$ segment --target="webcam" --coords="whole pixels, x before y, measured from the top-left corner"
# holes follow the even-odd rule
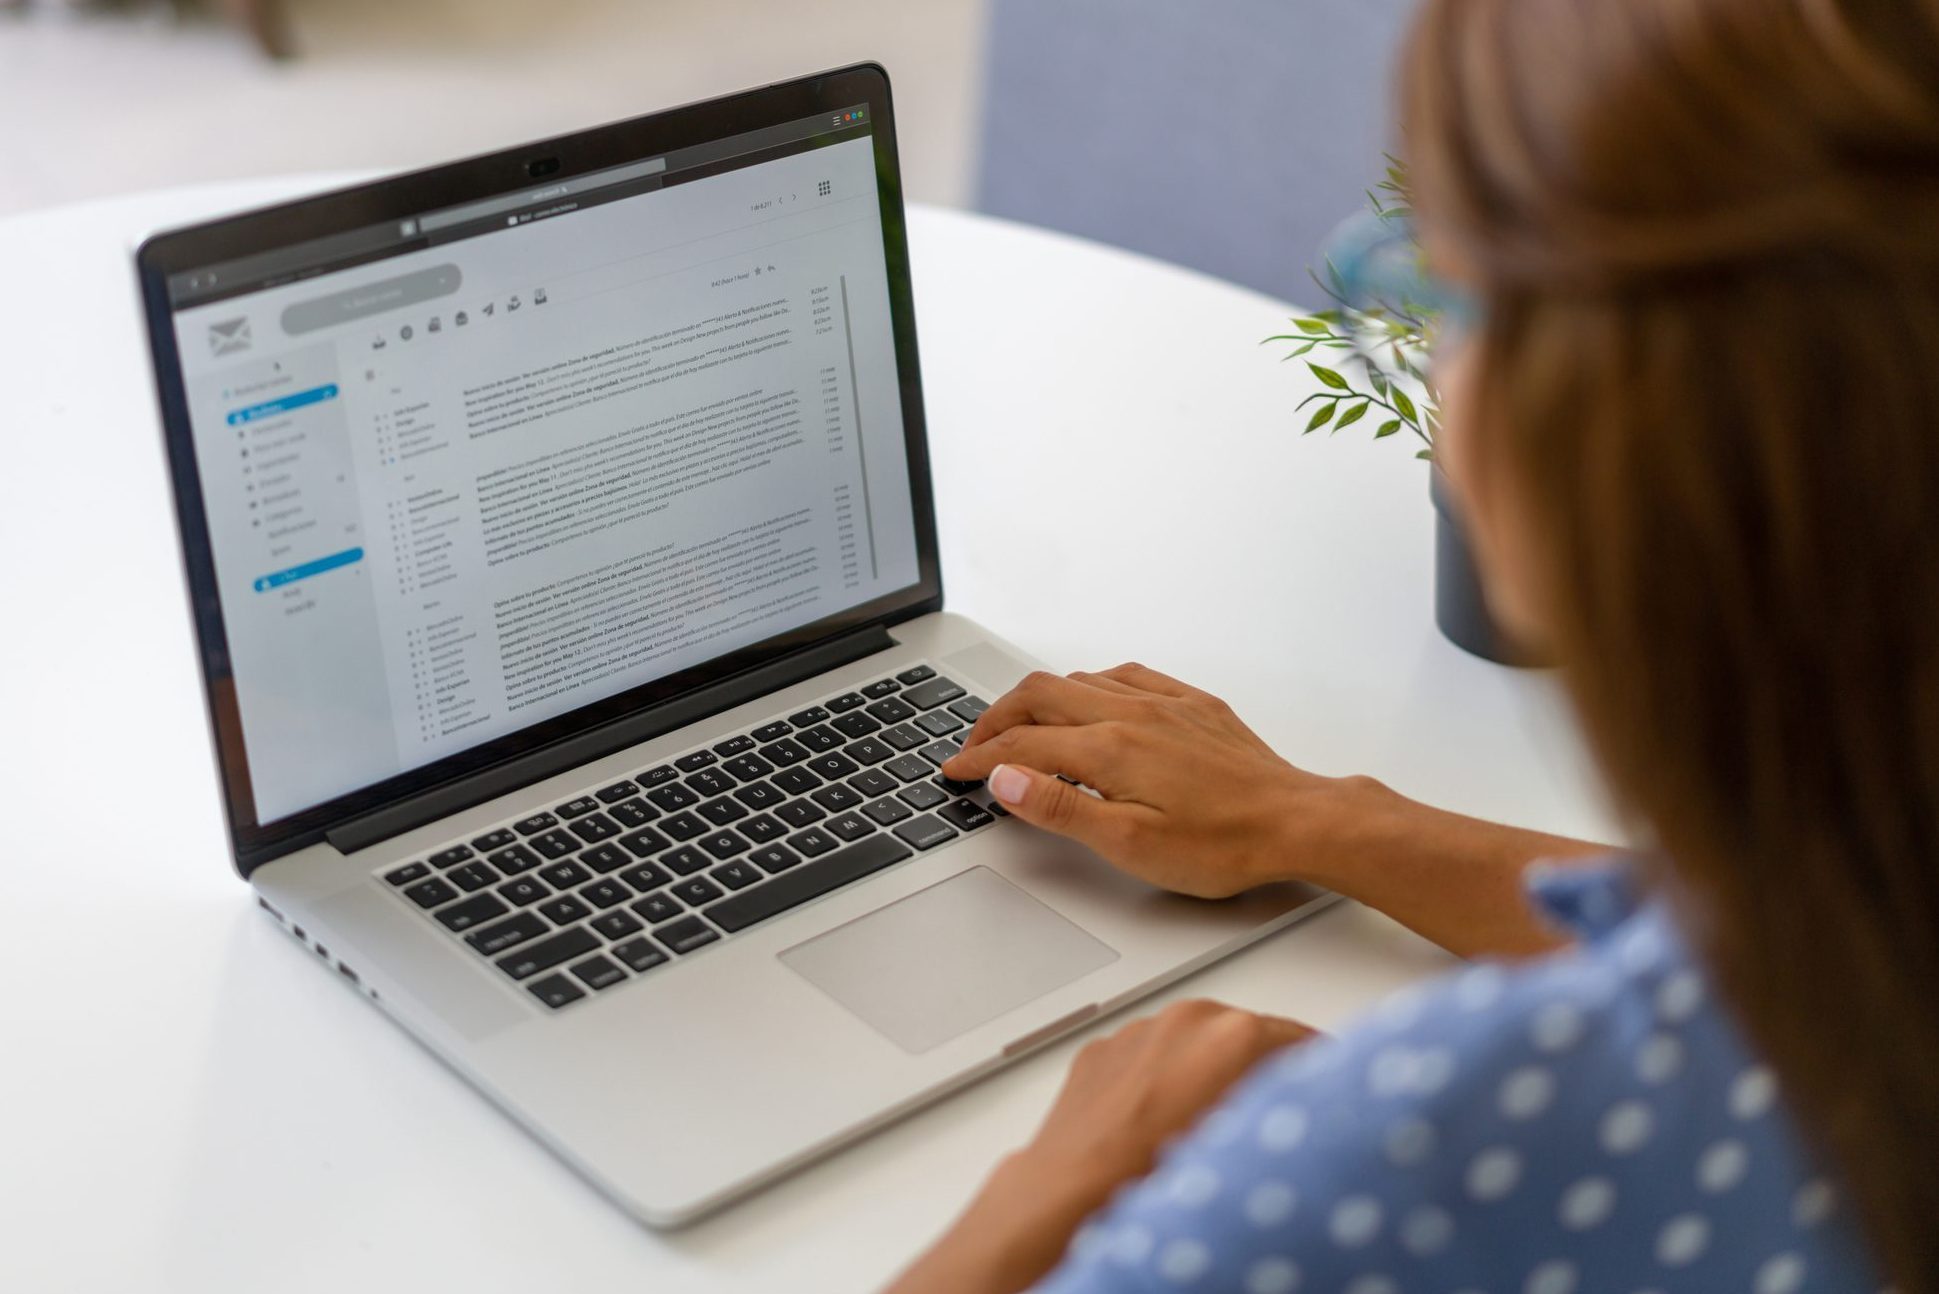
[[[528,174],[534,178],[540,178],[557,172],[560,168],[560,161],[555,157],[546,157],[533,160],[527,164]]]

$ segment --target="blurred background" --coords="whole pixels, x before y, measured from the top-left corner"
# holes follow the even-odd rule
[[[1409,0],[629,0],[0,0],[0,216],[70,202],[207,180],[423,165],[863,59],[882,61],[894,79],[906,190],[913,201],[984,210],[1112,242],[1287,297],[1311,297],[1304,270],[1326,229],[1361,203],[1389,145],[1388,70]]]

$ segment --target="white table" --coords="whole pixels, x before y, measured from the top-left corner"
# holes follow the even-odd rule
[[[127,250],[145,229],[322,185],[310,179],[172,191],[0,220],[0,607],[0,802],[9,831],[0,960],[0,1289],[177,1290],[866,1290],[941,1229],[997,1155],[1033,1128],[1076,1044],[1058,1046],[686,1232],[657,1236],[624,1218],[261,917],[226,859]],[[1422,468],[1400,445],[1297,435],[1303,370],[1257,344],[1288,312],[1275,301],[1126,253],[966,214],[921,209],[911,223],[948,602],[1065,669],[1141,659],[1222,693],[1287,755],[1321,772],[1365,771],[1447,806],[1562,832],[1609,833],[1550,681],[1482,664],[1447,645],[1430,622],[1431,520]],[[1333,1027],[1384,991],[1447,967],[1447,956],[1366,911],[1345,904],[1192,979],[1169,996],[1210,995]]]

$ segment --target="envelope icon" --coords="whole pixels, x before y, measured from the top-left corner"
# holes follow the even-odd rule
[[[251,332],[248,317],[239,317],[231,320],[212,322],[209,328],[209,341],[213,355],[220,356],[246,351],[251,347]]]

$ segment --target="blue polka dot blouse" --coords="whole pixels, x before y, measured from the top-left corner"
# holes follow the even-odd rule
[[[1614,864],[1533,868],[1529,888],[1538,907],[1580,937],[1573,949],[1522,965],[1480,964],[1388,1000],[1346,1032],[1272,1056],[1164,1155],[1152,1176],[1128,1186],[1080,1231],[1041,1294],[1195,1290],[1288,1294],[1872,1294],[1879,1288],[1838,1191],[1814,1166],[1787,1119],[1775,1075],[1755,1060],[1662,903],[1636,901],[1628,868]]]

